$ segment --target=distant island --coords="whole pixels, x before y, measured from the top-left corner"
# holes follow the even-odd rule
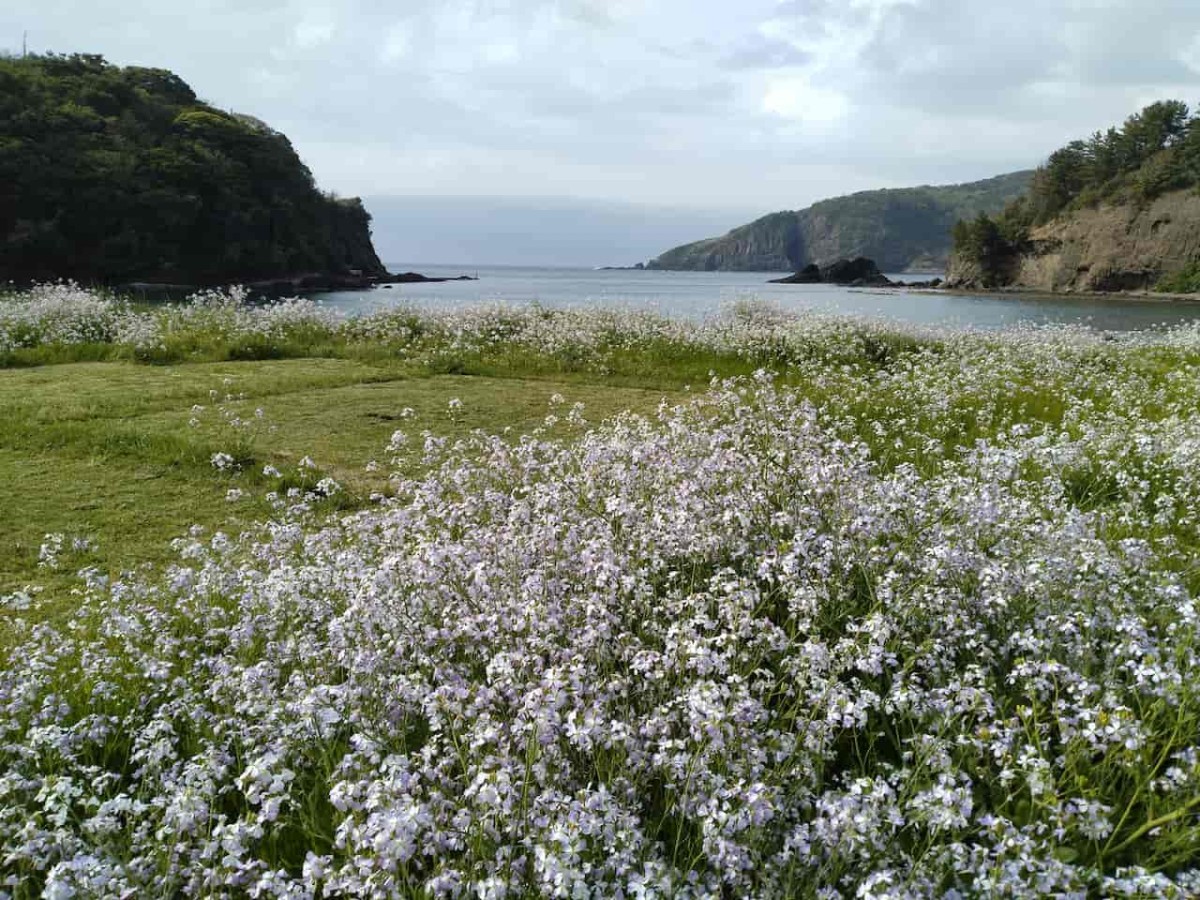
[[[64,278],[99,285],[181,289],[238,282],[270,291],[340,289],[416,281],[440,281],[413,273],[390,275],[373,249],[368,212],[358,198],[339,198],[321,191],[286,137],[254,117],[218,109],[201,101],[183,80],[165,69],[113,66],[98,55],[0,58],[0,244],[0,281],[26,282]]]
[[[1200,116],[1191,115],[1185,103],[1168,99],[1148,106],[1121,125],[1073,142],[1052,154],[1046,164],[1037,170],[1027,195],[1011,203],[996,217],[984,214],[958,224],[954,230],[954,251],[947,274],[948,288],[1102,292],[1147,290],[1184,293],[1200,293]]]
[[[951,232],[956,220],[975,217],[979,212],[996,213],[1027,190],[1034,172],[1022,171],[967,184],[868,191],[822,201],[803,210],[772,213],[721,236],[676,247],[648,262],[646,268],[688,271],[800,271],[809,264],[828,265],[840,259],[871,258],[885,271],[944,272],[951,249]]]

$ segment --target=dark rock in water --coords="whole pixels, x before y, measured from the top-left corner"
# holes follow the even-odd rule
[[[842,259],[824,267],[819,267],[815,264],[810,264],[796,274],[780,279],[774,279],[769,283],[794,284],[816,284],[821,283],[860,287],[891,287],[898,286],[884,276],[873,261],[864,257],[859,257],[854,259]]]
[[[385,285],[389,284],[412,283],[436,283],[452,281],[469,281],[478,280],[477,277],[465,275],[454,277],[429,277],[413,271],[399,274],[382,276],[376,279],[374,283]]]
[[[882,275],[874,261],[865,257],[859,257],[852,259],[841,259],[821,269],[822,280],[826,283],[842,285],[871,286],[890,286],[891,282]]]
[[[772,279],[769,283],[796,284],[813,284],[822,283],[823,280],[820,268],[814,263],[810,263],[799,272],[787,277],[778,279]]]

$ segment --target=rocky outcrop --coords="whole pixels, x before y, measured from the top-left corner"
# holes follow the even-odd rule
[[[839,260],[821,269],[822,278],[825,282],[840,285],[871,286],[892,286],[892,282],[883,275],[874,261],[864,257]]]
[[[1031,230],[1026,248],[999,263],[998,270],[988,280],[978,265],[953,257],[946,279],[946,287],[974,289],[993,287],[1050,292],[1109,291],[1130,291],[1150,289],[1162,278],[1177,273],[1200,259],[1200,195],[1191,189],[1162,195],[1147,205],[1111,204],[1074,211]]]
[[[851,259],[842,259],[821,268],[812,263],[799,272],[785,278],[773,279],[768,283],[791,284],[828,284],[859,287],[897,287],[902,285],[892,281],[882,274],[873,260],[863,257]]]
[[[794,284],[815,284],[824,283],[825,279],[819,266],[813,263],[806,266],[800,271],[788,277],[777,279],[771,279],[769,283]]]

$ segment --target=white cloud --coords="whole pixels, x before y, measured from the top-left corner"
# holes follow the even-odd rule
[[[413,41],[412,27],[406,22],[395,22],[388,27],[383,37],[382,44],[379,54],[380,61],[386,64],[395,62],[409,55]]]
[[[1179,55],[1180,61],[1190,70],[1200,76],[1200,32],[1199,30],[1188,44],[1187,44]]]
[[[806,77],[769,78],[762,102],[763,110],[780,117],[808,124],[830,125],[843,119],[848,113],[850,105],[846,97],[835,91],[813,86]]]
[[[336,28],[332,14],[326,9],[319,8],[305,11],[292,30],[292,45],[301,50],[309,50],[329,44],[334,39]]]
[[[1067,140],[1122,121],[1143,100],[1166,96],[1200,100],[1200,5],[1193,0],[1112,0],[1048,4],[1041,0],[689,0],[407,0],[400,4],[354,0],[194,0],[186,6],[153,0],[10,0],[0,6],[0,36],[30,31],[32,48],[105,53],[113,62],[171,67],[213,103],[253,114],[288,134],[323,186],[344,193],[564,194],[672,203],[798,206],[824,196],[872,186],[962,180],[1031,165]]]

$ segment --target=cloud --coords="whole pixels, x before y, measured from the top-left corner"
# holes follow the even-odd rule
[[[184,6],[151,0],[10,0],[0,8],[0,33],[17,45],[25,28],[35,50],[102,52],[115,62],[172,67],[209,101],[255,115],[288,134],[324,188],[368,195],[547,194],[672,204],[787,207],[856,189],[969,179],[1033,165],[1061,143],[1121,121],[1145,102],[1165,96],[1200,100],[1200,5],[1191,0],[1009,0],[741,0],[407,0],[399,5],[360,0],[196,0]]]
[[[805,66],[812,62],[812,55],[788,41],[775,38],[759,32],[743,39],[737,46],[719,58],[719,65],[724,68],[734,70],[775,69]]]
[[[386,64],[395,62],[408,56],[413,48],[413,30],[407,21],[398,21],[390,24],[384,33],[378,56],[380,62]]]
[[[1178,56],[1179,61],[1193,74],[1200,75],[1200,32],[1198,32],[1181,51]]]
[[[299,20],[292,28],[292,45],[301,50],[311,50],[331,43],[335,35],[336,27],[332,13],[328,9],[314,8],[304,12]]]
[[[805,77],[784,77],[769,80],[762,102],[763,109],[778,116],[810,125],[828,125],[844,120],[850,109],[850,102],[846,96],[836,91],[814,86]]]

